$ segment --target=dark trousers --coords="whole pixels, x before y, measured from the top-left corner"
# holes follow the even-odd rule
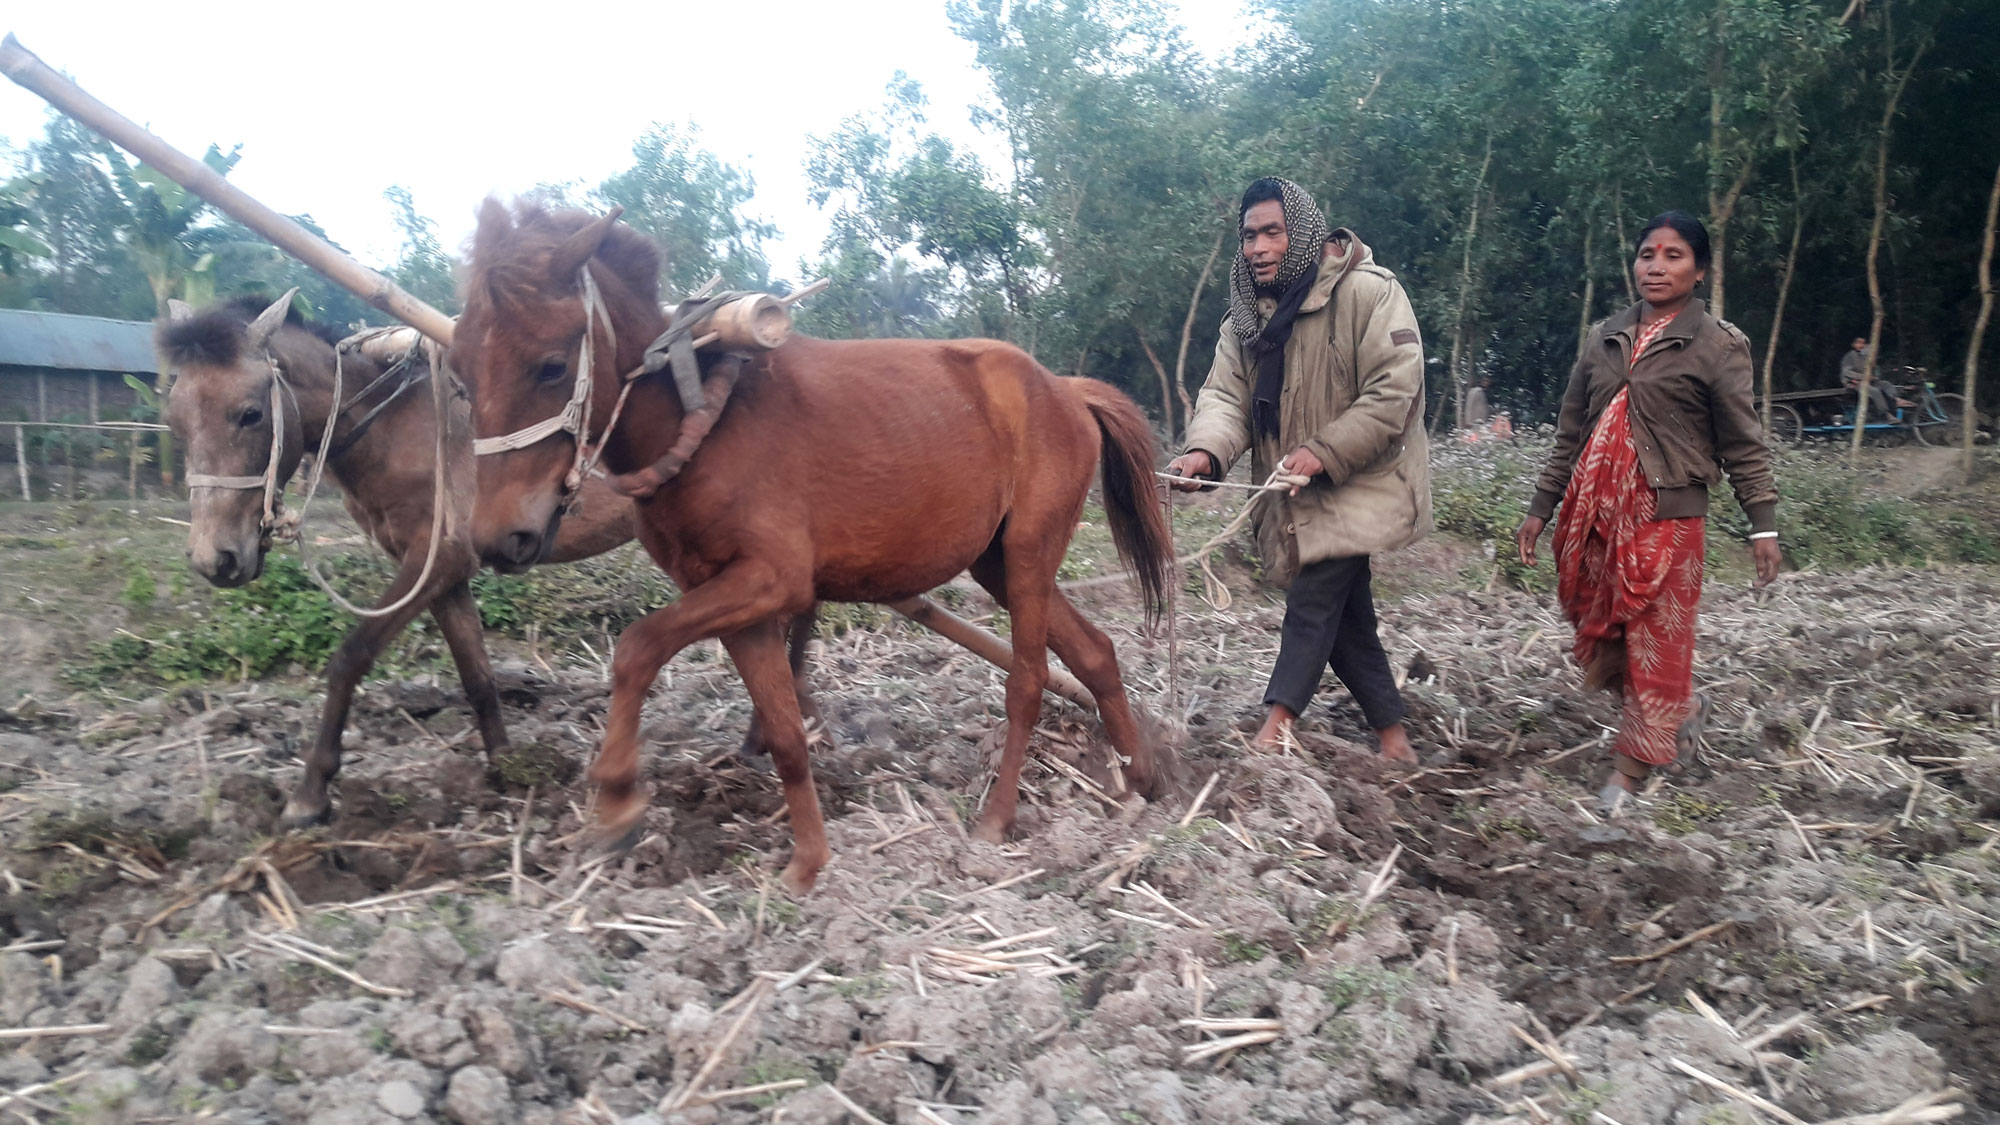
[[[1370,559],[1365,555],[1323,561],[1303,566],[1289,590],[1279,652],[1264,700],[1266,704],[1282,704],[1295,714],[1304,714],[1317,688],[1322,669],[1329,666],[1353,695],[1371,728],[1378,730],[1401,723],[1406,712],[1378,634],[1378,624],[1372,600]]]

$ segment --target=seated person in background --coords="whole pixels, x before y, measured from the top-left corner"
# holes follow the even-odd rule
[[[1850,389],[1858,388],[1868,364],[1869,352],[1866,338],[1857,337],[1851,342],[1850,351],[1842,357],[1839,370],[1842,385]],[[1893,406],[1878,372],[1877,377],[1870,379],[1869,398],[1869,418],[1875,420],[1888,420],[1894,416],[1895,407],[1910,407],[1914,403],[1897,398]]]

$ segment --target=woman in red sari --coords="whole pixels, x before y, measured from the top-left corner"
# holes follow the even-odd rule
[[[1749,343],[1740,331],[1708,314],[1694,294],[1711,262],[1707,233],[1698,220],[1680,211],[1654,218],[1641,233],[1633,270],[1642,301],[1591,329],[1573,370],[1560,415],[1557,440],[1516,540],[1522,563],[1533,567],[1544,524],[1560,504],[1554,542],[1560,603],[1575,630],[1574,657],[1584,669],[1586,689],[1605,688],[1622,694],[1623,707],[1610,775],[1599,801],[1614,812],[1656,767],[1673,763],[1688,734],[1698,734],[1707,706],[1692,690],[1695,625],[1702,581],[1708,488],[1726,472],[1749,521],[1758,586],[1771,582],[1782,564],[1775,527],[1776,495],[1764,433],[1755,409]]]

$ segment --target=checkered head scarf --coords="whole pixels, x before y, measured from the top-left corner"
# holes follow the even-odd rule
[[[1330,236],[1330,228],[1324,215],[1308,193],[1293,181],[1274,177],[1267,180],[1280,188],[1289,243],[1273,285],[1282,294],[1310,271],[1315,273],[1324,246]],[[1248,262],[1239,251],[1232,267],[1230,289],[1230,318],[1232,328],[1244,343],[1252,342],[1262,330],[1257,309],[1258,291]]]

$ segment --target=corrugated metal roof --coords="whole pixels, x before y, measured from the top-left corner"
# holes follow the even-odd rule
[[[128,321],[30,310],[0,309],[0,365],[94,371],[156,373],[156,363],[152,347],[152,322]]]

